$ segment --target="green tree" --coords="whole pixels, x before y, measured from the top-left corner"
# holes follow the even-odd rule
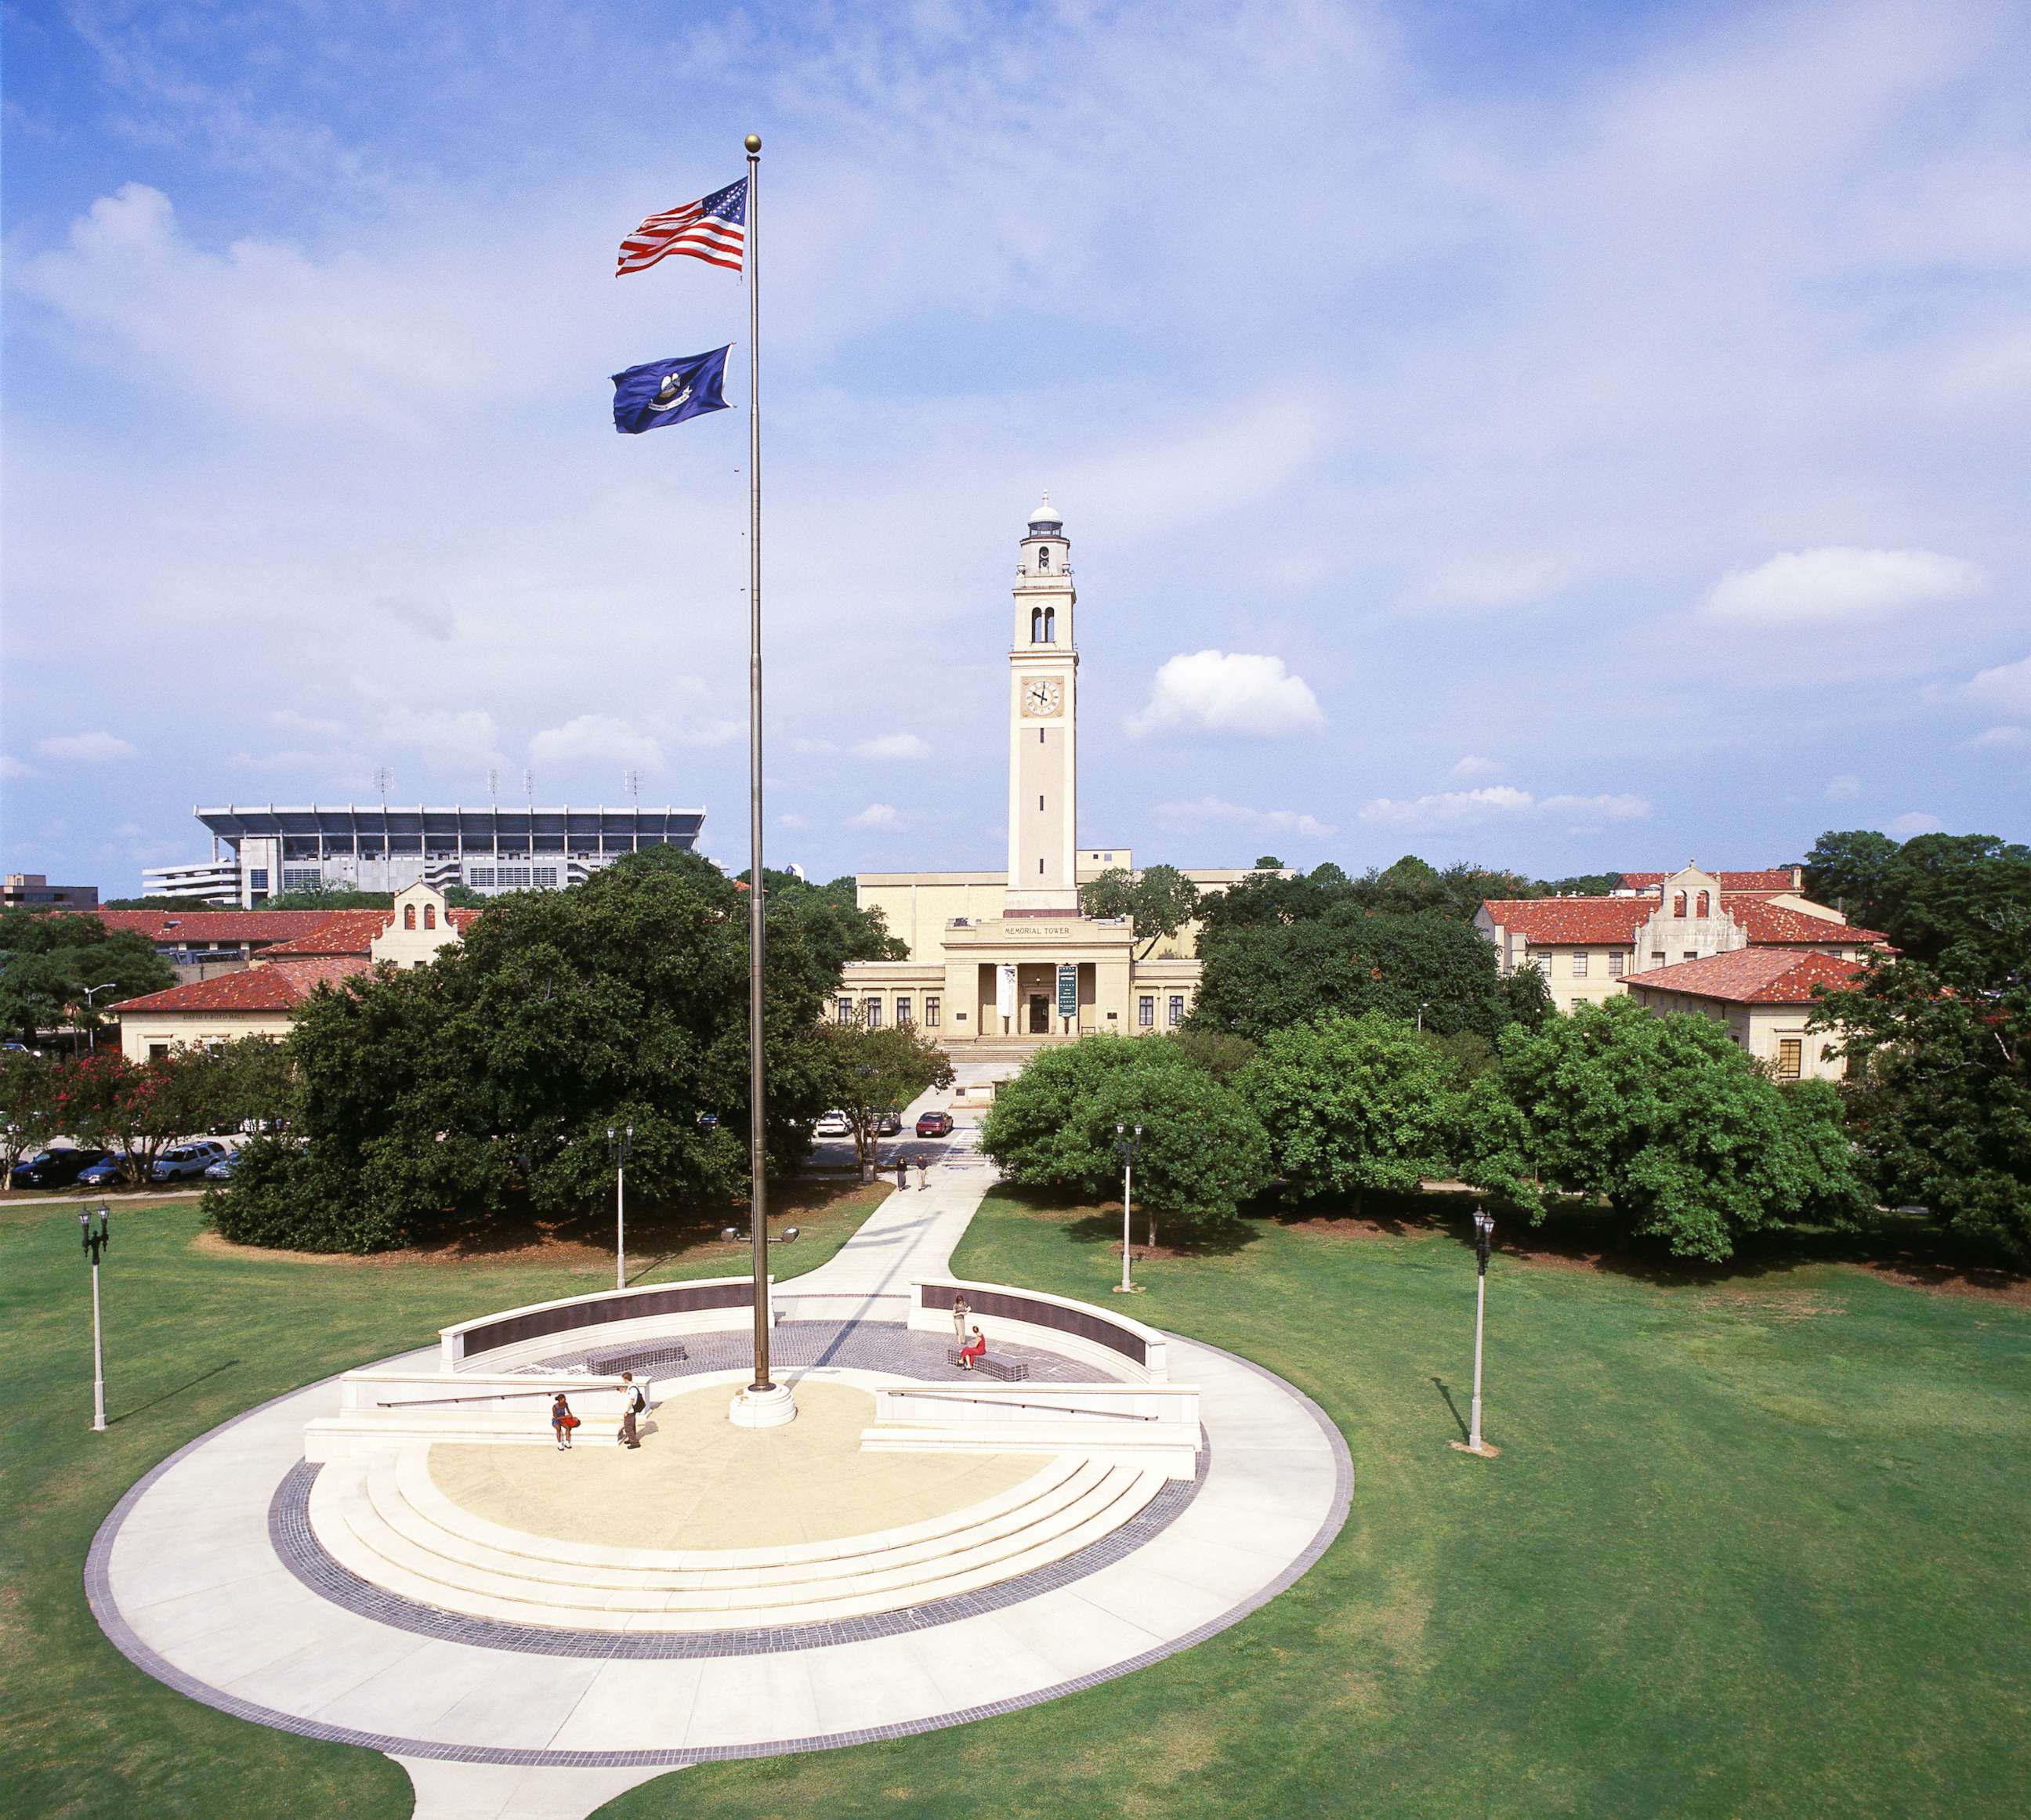
[[[1172,936],[1194,916],[1201,896],[1194,883],[1175,867],[1159,864],[1133,874],[1121,868],[1111,869],[1079,888],[1082,909],[1087,917],[1105,919],[1126,917],[1132,919],[1137,938],[1143,943],[1138,958],[1146,958],[1161,941]]]
[[[1159,1215],[1195,1226],[1228,1222],[1265,1186],[1269,1158],[1261,1125],[1238,1093],[1214,1081],[1177,1045],[1157,1040],[1097,1035],[1040,1051],[999,1093],[982,1128],[981,1148],[1018,1185],[1104,1197],[1118,1193],[1123,1174],[1116,1126],[1142,1124],[1143,1130],[1136,1167],[1136,1199],[1147,1215],[1148,1243],[1157,1245]]]
[[[829,1106],[842,1111],[851,1125],[863,1180],[873,1181],[878,1152],[880,1124],[885,1115],[897,1115],[928,1088],[950,1086],[954,1077],[949,1059],[939,1044],[909,1024],[870,1029],[858,1014],[848,1022],[827,1022],[818,1026],[821,1077],[827,1083]]]
[[[1801,1219],[1852,1215],[1864,1203],[1864,1185],[1853,1152],[1842,1142],[1832,1097],[1819,1092],[1787,1096],[1711,1021],[1692,1015],[1654,1016],[1625,997],[1555,1019],[1535,1032],[1514,1028],[1501,1037],[1499,1072],[1472,1092],[1463,1110],[1462,1174],[1474,1184],[1507,1193],[1541,1219],[1542,1186],[1604,1200],[1615,1213],[1623,1241],[1660,1238],[1675,1254],[1723,1261],[1742,1234]]]
[[[356,980],[313,996],[287,1044],[300,1088],[291,1143],[267,1145],[244,1163],[218,1216],[228,1238],[317,1249],[376,1249],[491,1218],[507,1206],[561,1214],[603,1194],[610,1179],[605,1131],[613,1124],[635,1125],[630,1180],[647,1197],[732,1201],[748,1188],[747,914],[745,892],[702,857],[661,847],[628,856],[571,891],[520,892],[498,900],[428,966]],[[766,1028],[770,1101],[763,1141],[772,1171],[800,1161],[829,1091],[817,1022],[838,981],[840,955],[885,940],[852,908],[788,890],[768,899]]]
[[[1448,1057],[1401,1020],[1373,1010],[1357,1018],[1341,1014],[1271,1032],[1237,1085],[1268,1134],[1273,1164],[1297,1197],[1346,1197],[1358,1215],[1366,1189],[1413,1192],[1424,1178],[1444,1174],[1458,1118],[1456,1072]]]
[[[117,1154],[122,1177],[133,1186],[146,1185],[161,1152],[179,1140],[204,1129],[208,1122],[206,1090],[213,1059],[203,1051],[180,1047],[139,1064],[110,1050],[65,1059],[57,1065],[56,1091],[60,1126],[85,1141],[101,1143]]]
[[[24,1156],[39,1150],[57,1133],[54,1091],[57,1065],[52,1059],[24,1049],[0,1050],[0,1193],[13,1189],[12,1171]]]
[[[1947,1231],[2031,1257],[2031,985],[2022,958],[2031,952],[2031,918],[2006,907],[1996,918],[2003,941],[1957,943],[1935,964],[1902,955],[1876,961],[1848,988],[1824,996],[1815,1013],[1815,1026],[1839,1032],[1847,1064],[1847,1097],[1851,1131],[1871,1170],[1876,1195],[1886,1203],[1924,1205]]]
[[[1941,966],[1953,949],[1968,950],[1951,970],[1992,981],[2022,972],[2031,962],[2022,933],[2024,918],[2031,917],[2031,847],[1984,835],[1916,836],[1900,845],[1884,836],[1865,830],[1824,833],[1806,859],[1806,894],[1844,909],[1851,921],[1882,931],[1902,954],[1929,966]]]
[[[1247,1038],[1216,1032],[1184,1029],[1160,1037],[1138,1039],[1173,1044],[1190,1059],[1217,1082],[1229,1085],[1258,1052],[1258,1045]]]
[[[74,1022],[80,1029],[99,1024],[105,1006],[174,985],[175,973],[143,937],[130,931],[109,932],[96,915],[17,907],[0,910],[0,1025],[33,1047],[40,1033]],[[114,990],[95,994],[88,1014],[84,990],[110,983]]]

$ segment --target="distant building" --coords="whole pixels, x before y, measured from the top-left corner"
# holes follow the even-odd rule
[[[1846,1072],[1837,1033],[1808,1030],[1816,988],[1836,988],[1848,984],[1861,969],[1857,960],[1778,947],[1751,947],[1663,967],[1626,981],[1626,991],[1653,1013],[1697,1014],[1721,1022],[1739,1046],[1780,1079],[1840,1079]]]
[[[458,942],[479,910],[448,909],[441,891],[420,883],[397,895],[391,910],[325,912],[189,913],[188,920],[196,922],[209,914],[224,922],[308,925],[252,947],[248,958],[235,961],[231,971],[203,971],[178,985],[110,1007],[121,1032],[121,1051],[131,1061],[145,1061],[178,1048],[203,1047],[255,1034],[278,1039],[287,1033],[296,1015],[319,985],[335,984],[384,964],[403,969],[423,965],[448,944]],[[107,918],[145,917],[156,913],[110,912]]]
[[[325,890],[396,892],[421,882],[445,891],[457,885],[484,894],[576,884],[624,854],[658,845],[694,850],[705,817],[702,810],[553,807],[312,806],[200,808],[193,811],[214,838],[211,860],[143,870],[145,895],[252,908],[286,891]]]
[[[1499,970],[1505,975],[1534,966],[1545,976],[1556,1008],[1564,1012],[1615,996],[1631,977],[1745,949],[1769,949],[1853,962],[1885,941],[1880,932],[1850,925],[1839,911],[1811,902],[1796,889],[1797,868],[1748,873],[1706,873],[1691,865],[1675,873],[1624,873],[1625,889],[1611,896],[1485,901],[1474,918],[1475,927],[1496,949]]]
[[[4,885],[0,887],[0,906],[51,906],[88,911],[96,909],[99,898],[96,885],[50,886],[45,874],[12,873],[5,875]]]

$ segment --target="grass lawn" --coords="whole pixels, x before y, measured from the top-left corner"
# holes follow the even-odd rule
[[[1105,1816],[2017,1816],[2030,1807],[2031,1309],[1998,1300],[1932,1293],[1828,1262],[1660,1282],[1557,1259],[1499,1257],[1491,1271],[1487,1462],[1452,1453],[1470,1372],[1471,1253],[1445,1230],[1262,1223],[1229,1252],[1142,1264],[1138,1316],[1245,1353],[1285,1374],[1340,1420],[1356,1462],[1355,1505],[1340,1542],[1302,1582],[1237,1628],[1182,1656],[1069,1700],[889,1746],[682,1770],[610,1803],[609,1820]],[[0,1211],[0,1365],[9,1412],[0,1493],[0,1654],[6,1661],[0,1811],[9,1815],[403,1816],[407,1779],[384,1759],[232,1721],[158,1688],[104,1643],[84,1604],[79,1576],[90,1533],[126,1485],[175,1446],[232,1413],[344,1364],[386,1354],[481,1309],[599,1286],[599,1262],[561,1247],[465,1259],[312,1263],[220,1254],[199,1241],[193,1204],[129,1215],[107,1263],[111,1433],[90,1436],[86,1284],[71,1209]],[[1118,1270],[1103,1222],[992,1197],[958,1255],[960,1271],[1103,1301]],[[784,1264],[819,1263],[870,1203],[848,1190]],[[720,1274],[739,1254],[672,1242],[665,1275]]]
[[[193,1820],[291,1820],[314,1816],[401,1820],[412,1808],[407,1775],[378,1754],[313,1742],[229,1718],[170,1692],[127,1663],[99,1632],[83,1599],[82,1569],[91,1535],[129,1485],[181,1445],[246,1408],[342,1368],[430,1342],[439,1327],[507,1306],[595,1290],[612,1283],[612,1260],[584,1235],[426,1254],[379,1260],[301,1259],[234,1252],[203,1233],[196,1201],[116,1203],[114,1241],[103,1269],[109,1431],[91,1434],[89,1288],[74,1208],[27,1200],[0,1202],[0,1811],[10,1818],[189,1816]],[[747,1248],[716,1241],[716,1223],[689,1224],[630,1221],[631,1281],[732,1274],[744,1268]],[[783,1200],[784,1222],[802,1225],[803,1238],[773,1255],[779,1279],[825,1262],[888,1189],[794,1188]]]
[[[1443,1230],[1385,1235],[1329,1223],[1258,1225],[1232,1253],[1149,1264],[1138,1316],[1244,1353],[1283,1372],[1339,1420],[1356,1465],[1355,1506],[1339,1543],[1303,1581],[1239,1626],[1189,1653],[1071,1699],[889,1746],[688,1770],[641,1788],[601,1811],[613,1820],[822,1815],[831,1820],[1138,1817],[1714,1816],[1717,1818],[2023,1815],[2031,1797],[2031,1308],[1929,1292],[1827,1263],[1662,1284],[1560,1261],[1497,1260],[1490,1270],[1487,1462],[1451,1451],[1471,1386],[1472,1253]],[[957,1256],[958,1271],[1105,1301],[1119,1267],[1100,1223],[991,1197]]]

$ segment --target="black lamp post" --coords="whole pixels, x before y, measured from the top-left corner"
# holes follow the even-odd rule
[[[617,1171],[617,1290],[625,1290],[624,1235],[624,1172],[632,1146],[632,1123],[620,1130],[609,1127],[606,1134],[609,1157]]]
[[[97,1227],[94,1230],[91,1210],[81,1210],[79,1215],[84,1249],[89,1260],[91,1272],[93,1357],[94,1364],[94,1431],[104,1431],[107,1427],[105,1412],[99,1273],[101,1256],[110,1243],[110,1215],[103,1200],[97,1211]]]
[[[1124,1234],[1122,1251],[1122,1277],[1115,1293],[1135,1293],[1131,1278],[1131,1230],[1133,1165],[1138,1151],[1144,1127],[1138,1122],[1131,1128],[1124,1123],[1116,1123],[1116,1150],[1123,1157],[1124,1169]]]

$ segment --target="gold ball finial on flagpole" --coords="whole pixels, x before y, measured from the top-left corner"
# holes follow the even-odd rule
[[[743,143],[747,152],[751,154],[758,154],[762,143],[758,135],[751,133],[746,136]]]

